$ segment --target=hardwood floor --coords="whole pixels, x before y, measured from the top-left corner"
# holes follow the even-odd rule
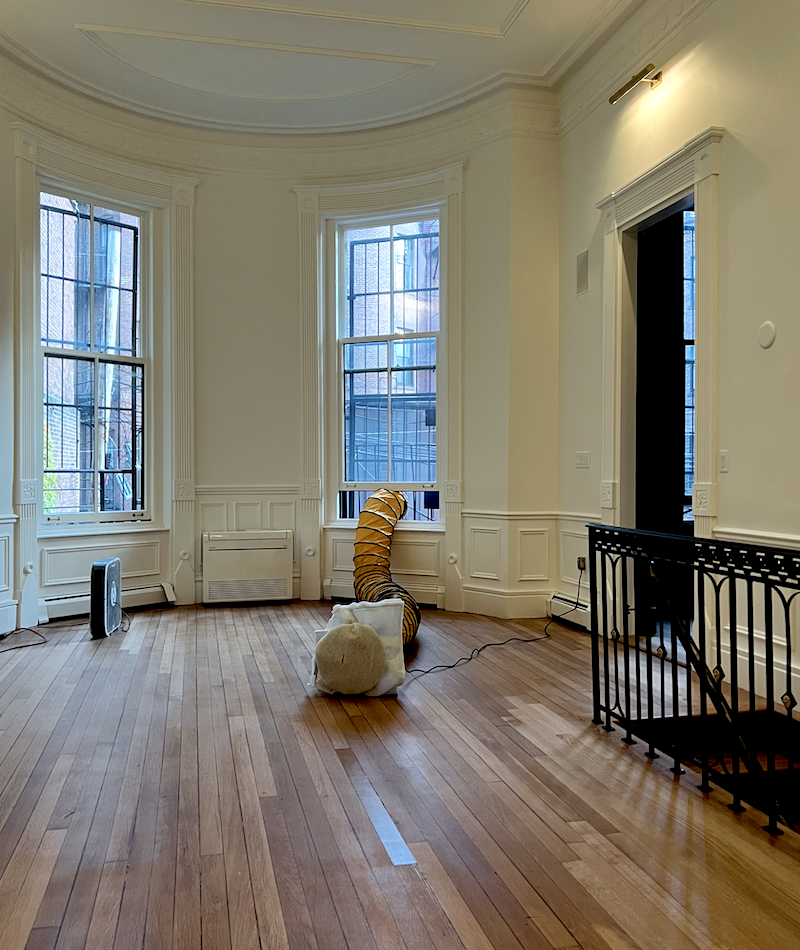
[[[329,618],[329,604],[294,603],[250,608],[189,608],[135,613],[129,630],[92,642],[86,624],[42,626],[47,644],[0,654],[0,950],[256,950],[260,948],[302,950],[515,950],[632,950],[800,950],[800,837],[769,838],[759,812],[731,813],[723,792],[702,795],[691,772],[676,781],[664,759],[653,761],[591,724],[589,636],[553,624],[551,640],[494,647],[456,669],[409,675],[395,699],[331,699],[308,687],[313,632]],[[451,663],[485,642],[540,635],[545,621],[507,622],[427,610],[409,666],[422,668]]]

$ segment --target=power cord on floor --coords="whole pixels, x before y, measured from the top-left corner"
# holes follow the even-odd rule
[[[32,633],[40,639],[36,641],[20,644],[13,646],[0,649],[0,653],[8,652],[41,644],[47,642],[45,637],[41,633],[35,629],[30,627],[21,627],[4,634],[0,634],[0,642],[13,635],[26,631]]]
[[[512,642],[533,643],[550,639],[549,628],[552,623],[568,615],[579,607],[582,576],[585,571],[582,567],[579,572],[578,585],[578,591],[575,604],[562,614],[550,618],[541,636],[531,638],[513,637],[503,641],[487,643],[473,650],[469,655],[460,658],[452,664],[441,664],[427,669],[407,668],[406,673],[416,673],[415,679],[423,675],[439,670],[450,670],[473,660],[484,650],[489,647],[502,646]]]
[[[562,614],[552,616],[545,627],[544,633],[547,633],[548,628],[552,623],[562,619],[579,608],[580,604],[581,582],[585,568],[579,568],[578,588],[575,603]]]
[[[32,633],[40,639],[35,641],[16,645],[0,649],[0,653],[8,652],[42,644],[47,642],[47,638],[37,629],[32,627],[22,626],[6,633],[0,634],[0,643],[9,637],[25,631]],[[90,622],[88,616],[86,619],[76,620],[65,622],[57,622],[47,625],[56,628],[68,627],[85,626]],[[124,610],[121,612],[122,618],[119,629],[122,633],[127,632],[131,625],[131,618]]]

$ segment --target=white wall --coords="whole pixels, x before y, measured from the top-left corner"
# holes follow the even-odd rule
[[[464,515],[463,549],[445,552],[442,534],[423,544],[417,532],[398,532],[398,566],[405,582],[441,594],[447,557],[456,554],[456,572],[468,593],[463,606],[508,616],[543,613],[546,594],[555,584],[554,512],[557,504],[556,353],[558,150],[552,96],[507,91],[455,111],[446,118],[348,136],[274,140],[189,133],[80,100],[4,61],[0,63],[0,98],[14,107],[0,129],[0,269],[9,276],[0,289],[0,516],[12,510],[14,176],[11,119],[18,118],[90,149],[165,172],[197,178],[194,200],[193,368],[194,372],[194,485],[180,484],[195,514],[194,563],[198,591],[201,576],[199,535],[206,529],[300,528],[304,480],[303,354],[299,307],[300,259],[296,187],[385,182],[460,164],[465,164],[464,209],[463,254],[463,426],[461,487]],[[83,536],[79,542],[52,540],[41,546],[39,574],[50,579],[48,597],[73,597],[88,590],[87,557],[110,554],[102,537]],[[137,547],[126,538],[125,586],[173,578],[179,550],[163,533]],[[306,561],[295,543],[295,591]],[[167,533],[172,532],[170,497],[164,504]],[[146,560],[126,569],[134,551]]]
[[[665,72],[663,84],[655,90],[639,89],[612,108],[606,98],[625,74],[604,49],[566,87],[566,104],[589,82],[603,94],[596,105],[574,121],[562,140],[563,199],[561,212],[560,355],[559,412],[561,509],[598,512],[602,421],[602,232],[597,202],[651,168],[709,126],[725,127],[720,182],[718,420],[719,448],[729,449],[730,472],[719,475],[718,533],[743,540],[761,538],[800,546],[800,442],[796,437],[800,424],[797,358],[800,346],[798,239],[800,228],[800,101],[795,93],[800,75],[800,8],[792,2],[754,4],[739,0],[715,0],[678,32],[658,45],[661,22],[652,17],[658,5],[649,3],[616,42],[615,49],[642,49],[639,59],[627,61],[628,75],[649,59]],[[575,257],[589,248],[592,286],[588,295],[575,295]],[[767,319],[777,326],[777,343],[766,351],[757,344],[758,328]],[[592,469],[575,469],[575,452],[592,451]],[[646,49],[632,41],[649,25],[656,41]]]

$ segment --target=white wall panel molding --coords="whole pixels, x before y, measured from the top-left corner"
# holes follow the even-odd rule
[[[301,527],[300,491],[298,485],[203,485],[196,488],[197,501],[196,505],[195,546],[194,550],[196,603],[202,601],[201,541],[204,532],[260,530],[290,530],[293,537],[293,549],[294,597],[300,596],[301,565],[306,556],[302,547]]]
[[[154,511],[171,509],[172,580],[179,603],[194,603],[193,553],[194,525],[194,431],[192,271],[192,205],[196,181],[131,163],[128,155],[122,160],[69,141],[84,130],[80,121],[64,139],[40,128],[17,121],[14,125],[16,166],[16,268],[15,301],[17,328],[17,403],[18,407],[15,488],[20,524],[17,533],[17,592],[20,624],[35,625],[38,616],[37,549],[37,510],[40,503],[39,471],[41,451],[38,441],[21,435],[41,430],[39,359],[38,295],[39,291],[38,247],[39,183],[72,187],[93,195],[130,201],[152,210],[162,224],[164,241],[163,279],[168,291],[168,305],[158,312],[157,334],[169,327],[170,363],[161,370],[171,414],[156,455],[162,456],[174,481],[165,491],[167,497],[150,500]]]
[[[465,541],[464,576],[464,610],[474,610],[478,595],[492,595],[483,605],[492,604],[497,616],[525,616],[522,605],[528,597],[531,604],[546,603],[546,598],[556,588],[558,512],[505,512],[468,510],[463,514],[463,529]],[[515,606],[496,607],[501,597],[510,597]]]
[[[120,557],[124,587],[139,587],[144,585],[136,582],[142,579],[158,582],[161,575],[161,566],[163,550],[168,540],[166,535],[161,539],[137,540],[116,539],[112,542],[98,544],[94,542],[83,544],[43,546],[41,553],[41,588],[64,588],[78,585],[85,590],[89,588],[93,563],[101,558]]]
[[[17,601],[13,596],[13,584],[15,575],[14,566],[14,540],[15,526],[18,520],[16,514],[0,515],[0,634],[8,633],[17,627]]]
[[[665,0],[659,5],[649,4],[629,21],[604,47],[599,55],[591,56],[585,66],[576,70],[564,85],[561,98],[560,119],[562,134],[568,132],[599,105],[606,104],[612,92],[630,78],[644,63],[652,61],[659,67],[657,51],[715,1],[713,0]]]
[[[165,135],[162,124],[87,102],[0,55],[0,104],[18,118],[48,130],[55,139],[77,142],[100,153],[180,172],[233,172],[317,183],[385,177],[441,166],[463,157],[466,151],[514,134],[538,137],[555,137],[558,133],[558,111],[555,93],[510,82],[501,76],[487,87],[471,91],[464,102],[434,116],[409,117],[404,123],[354,132],[327,132],[323,135],[265,134],[260,129],[178,130]],[[228,131],[228,142],[221,140],[218,131]]]
[[[407,590],[421,603],[445,607],[444,571],[442,566],[446,532],[433,529],[423,531],[400,526],[393,533],[390,569],[393,579]],[[323,590],[325,598],[336,597],[354,598],[353,566],[355,527],[331,526],[324,529],[326,577],[323,582]]]
[[[520,528],[517,533],[517,560],[518,568],[515,578],[517,582],[534,581],[547,581],[550,577],[549,569],[550,563],[549,546],[550,532],[549,528]]]
[[[625,270],[633,265],[634,239],[631,234],[638,224],[692,192],[696,216],[696,390],[695,479],[701,494],[696,495],[695,535],[702,537],[712,537],[716,516],[718,271],[718,182],[721,166],[721,147],[724,129],[712,126],[646,173],[605,198],[597,206],[601,212],[604,235],[603,346],[603,443],[601,497],[601,520],[607,524],[633,524],[633,394],[635,383],[635,308]]]

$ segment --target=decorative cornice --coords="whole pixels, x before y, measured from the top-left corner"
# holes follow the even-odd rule
[[[643,63],[682,29],[714,2],[714,0],[665,0],[658,5],[646,4],[641,13],[633,16],[624,29],[597,54],[589,58],[585,66],[577,69],[563,85],[560,106],[560,129],[562,135],[568,132],[599,105],[606,102],[610,93],[631,75],[631,71]]]
[[[373,180],[440,167],[462,159],[469,151],[513,135],[554,138],[558,136],[558,113],[555,96],[513,76],[500,78],[471,101],[439,114],[377,129],[310,135],[257,135],[223,131],[194,130],[164,123],[86,99],[64,89],[0,54],[0,107],[6,108],[14,117],[63,142],[73,142],[86,150],[180,173],[252,173],[262,177],[319,183]]]
[[[556,93],[556,79],[503,74],[436,106],[441,112],[386,117],[385,126],[352,130],[270,130],[208,125],[200,128],[167,113],[151,118],[136,112],[134,104],[111,106],[71,90],[0,53],[0,105],[22,120],[90,149],[129,160],[189,172],[250,172],[269,177],[320,182],[375,178],[411,169],[421,171],[457,160],[470,150],[510,135],[550,138],[565,134],[601,103],[619,82],[715,1],[711,0],[655,0],[644,5],[601,49],[572,71]]]

